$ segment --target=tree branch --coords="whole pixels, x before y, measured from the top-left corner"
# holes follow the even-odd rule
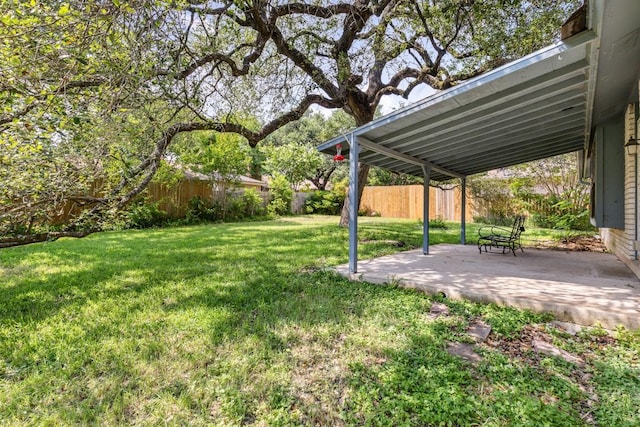
[[[180,80],[184,79],[203,66],[214,62],[227,64],[231,71],[232,76],[236,77],[248,74],[250,67],[261,55],[265,46],[267,39],[263,37],[259,34],[254,44],[241,44],[229,54],[224,54],[216,52],[208,54],[194,61],[182,71],[176,74],[175,79]],[[246,47],[253,47],[254,49],[247,55],[243,59],[241,68],[231,56]],[[166,75],[170,73],[167,70],[159,72],[160,75]]]
[[[93,230],[89,230],[85,231],[75,231],[53,232],[48,233],[14,236],[0,238],[0,248],[4,248],[30,244],[39,242],[54,241],[62,237],[67,237],[82,238],[94,232]]]
[[[18,111],[11,113],[7,113],[0,116],[0,127],[7,124],[26,115],[41,104],[49,95],[57,95],[66,93],[72,89],[83,89],[101,86],[106,82],[106,79],[101,78],[97,79],[69,81],[60,85],[56,88],[49,92],[40,94],[34,97],[35,100]]]
[[[15,120],[26,115],[35,108],[42,102],[38,100],[31,103],[20,110],[17,111],[10,114],[5,114],[0,116],[0,131],[2,128],[2,126]]]
[[[341,104],[337,101],[323,97],[323,96],[315,94],[310,94],[301,101],[296,108],[285,114],[273,120],[265,126],[263,128],[260,132],[255,135],[258,139],[254,141],[256,143],[264,138],[285,124],[296,120],[303,116],[311,105],[319,105],[331,109],[340,108]]]
[[[342,3],[326,6],[321,6],[302,3],[290,3],[284,5],[273,7],[273,13],[279,17],[294,14],[302,14],[322,18],[330,18],[339,14],[353,14],[356,10],[352,4],[346,3]]]
[[[269,32],[278,52],[290,59],[293,63],[305,73],[323,90],[331,96],[335,98],[339,96],[338,88],[327,78],[323,70],[317,66],[299,50],[289,44],[279,29],[274,24],[265,30]]]
[[[128,176],[122,178],[120,182],[112,191],[109,198],[118,198],[117,207],[122,209],[131,199],[144,190],[153,178],[168,147],[177,135],[184,132],[203,130],[208,130],[220,132],[231,132],[244,136],[249,142],[250,146],[255,147],[258,142],[285,124],[298,119],[304,114],[311,105],[315,104],[330,108],[338,108],[340,104],[319,95],[312,94],[303,99],[296,108],[271,121],[258,132],[252,131],[240,124],[224,122],[187,122],[177,123],[169,127],[156,142],[153,152],[136,167],[131,170]],[[144,172],[142,180],[133,188],[122,196],[118,197],[120,193],[131,181]]]

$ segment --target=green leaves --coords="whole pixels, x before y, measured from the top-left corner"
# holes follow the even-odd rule
[[[67,4],[62,4],[58,10],[58,15],[60,16],[64,16],[70,13],[70,6]]]
[[[296,189],[300,186],[302,182],[317,170],[323,163],[323,155],[318,152],[315,147],[310,144],[301,141],[297,143],[293,142],[278,146],[272,145],[266,145],[262,146],[262,151],[265,155],[266,159],[263,166],[265,171],[272,176],[283,175]]]
[[[61,178],[57,171],[67,170],[65,186],[56,179],[36,185],[59,200],[71,194],[58,188],[73,189],[76,177],[103,176],[113,201],[139,191],[172,145],[173,134],[166,132],[178,123],[187,123],[186,129],[220,129],[227,123],[236,123],[253,144],[299,117],[314,103],[348,112],[328,119],[311,115],[299,127],[292,126],[269,143],[267,170],[282,173],[297,187],[306,178],[322,188],[337,166],[314,152],[314,146],[353,125],[353,116],[361,124],[370,120],[382,96],[397,94],[406,96],[416,76],[440,89],[541,46],[554,38],[560,21],[578,0],[550,1],[511,0],[402,2],[387,8],[384,2],[304,2],[287,4],[283,2],[197,2],[158,0],[142,2],[119,0],[96,2],[47,2],[32,0],[0,2],[0,139],[30,146],[40,139],[56,142],[61,157],[40,158],[33,152],[33,164]],[[248,153],[243,139],[219,134],[205,144],[175,149],[181,160],[206,173],[216,171],[224,175],[246,173]],[[23,182],[24,170],[16,169],[4,175],[9,182]],[[250,111],[252,120],[233,119],[241,111]],[[26,200],[40,199],[34,192]]]
[[[245,138],[239,135],[231,133],[222,133],[210,131],[200,131],[183,135],[178,138],[172,150],[177,156],[177,167],[204,174],[225,186],[231,185],[237,181],[238,177],[249,173],[251,161],[251,150]],[[253,118],[240,119],[251,126]]]
[[[313,181],[314,185],[321,189],[325,186],[335,170],[340,166],[329,157],[318,152],[316,147],[324,141],[353,126],[353,119],[343,112],[336,112],[326,119],[321,113],[311,113],[294,123],[288,124],[267,138],[264,144],[259,148],[265,157],[263,165],[264,171],[271,176],[278,174],[284,175],[295,188],[299,188],[305,180]]]

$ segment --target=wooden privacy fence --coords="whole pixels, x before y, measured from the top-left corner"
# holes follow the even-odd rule
[[[189,208],[189,201],[196,197],[209,200],[223,201],[223,197],[221,193],[215,191],[214,185],[211,181],[201,180],[193,180],[183,179],[169,186],[153,182],[150,183],[139,199],[143,199],[148,203],[157,203],[159,209],[167,213],[168,217],[174,219],[184,218]],[[69,222],[71,218],[76,216],[86,209],[73,202],[68,202],[61,210],[60,214],[53,218],[52,223],[57,224],[61,224]],[[262,198],[265,206],[267,205],[269,198],[269,193],[261,191],[261,188],[253,185],[240,185],[227,194],[237,193],[252,188],[256,189]],[[100,179],[93,183],[89,194],[96,196],[102,196],[103,192],[103,183]]]
[[[365,187],[360,204],[361,210],[365,210],[371,213],[376,213],[383,217],[418,219],[423,220],[423,185],[410,185],[408,186],[369,186]],[[430,187],[429,219],[439,218],[449,221],[461,221],[461,191],[458,186],[451,189],[445,189]],[[466,221],[472,220],[474,214],[472,201],[467,194]]]
[[[263,205],[266,207],[270,197],[269,193],[261,190],[261,188],[253,185],[238,185],[232,188],[227,188],[226,198],[223,190],[217,191],[214,184],[210,181],[200,180],[181,180],[175,185],[167,186],[151,182],[147,189],[147,193],[146,202],[157,203],[159,209],[166,212],[168,217],[173,218],[184,218],[187,212],[189,203],[194,197],[221,202],[224,200],[234,196],[240,196],[245,190],[252,189],[256,190],[263,200]]]
[[[411,185],[409,186],[367,186],[364,190],[361,203],[361,209],[384,217],[399,218],[422,219],[423,213],[423,185]],[[167,186],[155,183],[150,183],[145,194],[145,200],[150,203],[158,203],[158,208],[166,212],[169,218],[184,218],[188,209],[189,201],[196,197],[211,200],[220,200],[220,194],[215,193],[211,182],[198,180],[182,180],[171,186]],[[430,187],[430,219],[439,218],[450,221],[460,221],[461,215],[461,193],[458,187],[448,190]],[[291,206],[294,213],[303,213],[304,202],[312,193],[295,193]],[[71,203],[55,222],[62,223],[68,221],[70,217],[78,214],[83,209]],[[471,199],[467,196],[467,221],[471,221],[475,214],[474,205]],[[266,206],[269,199],[269,192],[260,192]],[[100,194],[100,184],[98,181],[93,187],[93,194]],[[242,187],[237,190],[242,191]]]
[[[158,203],[158,208],[166,212],[168,217],[173,218],[181,218],[185,217],[188,207],[189,201],[195,197],[212,200],[213,196],[213,191],[211,182],[199,180],[181,180],[175,185],[167,186],[151,182],[147,189],[147,201],[154,203]]]

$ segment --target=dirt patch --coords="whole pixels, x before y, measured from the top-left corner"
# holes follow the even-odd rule
[[[600,238],[592,236],[575,236],[564,238],[559,241],[526,241],[525,246],[531,248],[564,251],[580,251],[603,252],[609,252]]]
[[[498,338],[492,335],[489,336],[485,343],[488,347],[498,350],[511,358],[528,359],[532,349],[531,344],[534,338],[538,337],[543,333],[541,329],[527,326],[521,332],[519,337],[509,340]]]
[[[510,358],[519,360],[528,365],[543,372],[547,370],[541,363],[541,358],[551,355],[559,357],[574,364],[573,370],[566,376],[555,371],[554,375],[559,376],[576,385],[584,394],[585,398],[580,403],[581,418],[588,424],[593,424],[593,412],[598,403],[599,399],[594,386],[591,381],[592,375],[587,364],[592,352],[598,350],[603,352],[604,346],[615,344],[615,339],[609,336],[595,336],[589,337],[589,345],[580,354],[573,354],[557,348],[551,344],[553,337],[541,326],[530,325],[524,328],[518,337],[507,339],[490,335],[486,341],[485,345],[506,355]],[[548,347],[552,351],[543,351],[542,346]]]
[[[344,424],[340,414],[348,393],[344,375],[347,369],[342,360],[340,353],[344,347],[345,337],[342,335],[326,342],[319,342],[302,338],[300,344],[291,348],[291,355],[295,361],[295,367],[292,374],[292,390],[296,400],[294,408],[300,412],[305,425],[325,425],[340,426]]]

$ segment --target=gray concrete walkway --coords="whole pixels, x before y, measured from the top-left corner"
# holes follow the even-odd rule
[[[350,278],[375,283],[394,283],[432,293],[442,292],[449,298],[463,298],[477,301],[494,303],[553,313],[558,320],[567,321],[583,325],[592,325],[599,321],[605,328],[614,328],[619,324],[631,329],[640,328],[640,280],[614,255],[602,253],[584,252],[569,252],[527,249],[516,257],[510,254],[494,253],[479,253],[475,246],[443,244],[431,247],[430,254],[425,257],[420,249],[369,260],[359,261],[357,274]],[[341,275],[349,276],[347,264],[336,268]]]

